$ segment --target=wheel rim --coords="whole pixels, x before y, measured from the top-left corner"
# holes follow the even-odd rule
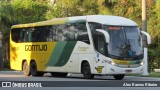
[[[85,66],[84,70],[84,74],[85,76],[89,76],[90,74],[90,67],[89,66]]]
[[[89,73],[89,69],[86,65],[85,72],[85,74],[88,75]]]
[[[23,65],[23,72],[25,75],[29,75],[29,68],[27,62],[25,61]]]

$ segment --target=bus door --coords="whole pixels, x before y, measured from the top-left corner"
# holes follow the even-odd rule
[[[96,51],[96,56],[94,62],[95,73],[101,74],[105,74],[105,61],[104,63],[106,52],[107,48],[106,50],[107,46],[105,40],[105,39],[104,35],[100,34],[97,34],[95,40],[94,45],[95,43],[95,47],[97,52]]]

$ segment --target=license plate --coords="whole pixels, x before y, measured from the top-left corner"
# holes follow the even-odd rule
[[[127,74],[128,73],[132,72],[132,70],[126,70]]]

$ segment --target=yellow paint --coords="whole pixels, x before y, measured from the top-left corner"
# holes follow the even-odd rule
[[[16,43],[12,41],[11,42],[11,38],[10,39],[10,63],[11,69],[18,70],[22,70],[22,62],[23,60],[27,60],[29,66],[31,60],[35,60],[37,64],[37,67],[38,71],[42,71],[46,69],[46,66],[45,66],[50,58],[51,55],[56,45],[56,42],[30,42]],[[12,30],[14,28],[24,28],[31,27],[42,26],[46,26],[58,24],[63,24],[69,19],[67,18],[57,18],[59,19],[54,19],[46,21],[39,22],[26,24],[21,24],[12,26]],[[43,44],[47,45],[47,51],[25,51],[25,45],[41,45],[39,46],[45,45]],[[11,36],[10,34],[10,38]]]
[[[90,48],[88,47],[78,47],[78,50],[82,51],[86,51]]]
[[[113,59],[114,63],[117,64],[130,65],[130,62],[132,61],[128,60],[123,60]]]
[[[46,21],[39,22],[26,24],[21,24],[12,26],[12,30],[14,28],[24,28],[31,27],[42,26],[46,26],[58,24],[64,24],[67,20],[67,18],[60,18],[58,19],[54,19]]]
[[[27,61],[29,65],[31,60],[35,60],[37,64],[37,67],[38,71],[42,71],[46,69],[46,66],[45,66],[48,61],[50,58],[51,54],[54,49],[56,45],[56,42],[38,42],[30,43],[32,42],[22,43],[16,43],[12,41],[10,41],[10,63],[11,69],[18,70],[22,70],[22,62],[23,60],[27,60]],[[43,45],[46,44],[47,46],[47,51],[25,51],[25,45]]]

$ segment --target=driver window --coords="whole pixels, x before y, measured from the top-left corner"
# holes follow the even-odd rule
[[[105,38],[103,34],[99,33],[95,33],[96,31],[96,29],[102,29],[102,24],[91,22],[89,24],[92,34],[94,45],[95,49],[102,54],[105,55],[107,54],[107,47],[105,42]]]
[[[105,39],[103,35],[97,35],[97,51],[98,51],[103,54],[105,55]]]

